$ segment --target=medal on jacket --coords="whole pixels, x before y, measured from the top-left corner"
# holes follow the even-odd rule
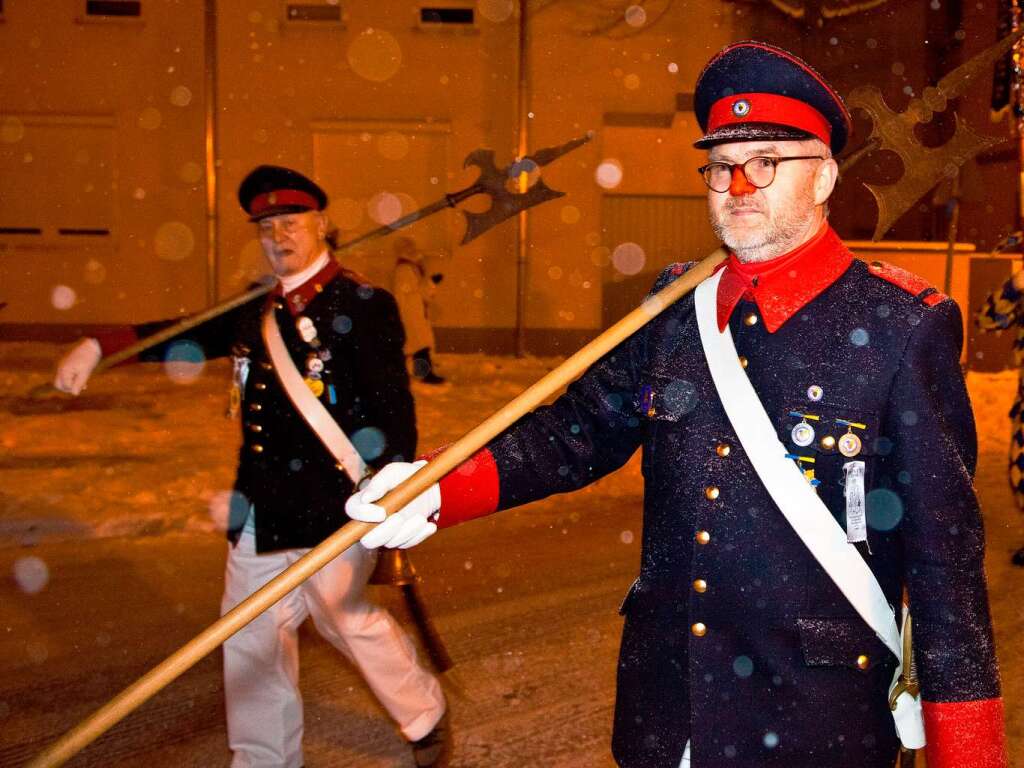
[[[307,356],[306,363],[306,374],[304,378],[305,383],[315,396],[319,398],[325,390],[325,386],[323,380],[324,362],[315,352]]]
[[[816,489],[822,482],[815,478],[815,470],[813,466],[807,467],[803,466],[806,464],[814,465],[817,460],[813,457],[787,453],[786,458],[793,460],[801,470],[805,478],[812,487]]]
[[[861,429],[866,429],[866,425],[841,419],[835,419],[837,424],[847,427],[848,431],[838,439],[837,446],[840,453],[847,458],[851,458],[857,456],[861,451],[863,446],[861,438],[852,432],[854,428]]]
[[[232,384],[229,394],[229,401],[226,416],[233,419],[238,417],[241,405],[242,395],[248,375],[251,362],[249,357],[236,355],[232,357],[233,366],[232,379]]]
[[[309,373],[321,374],[324,369],[324,362],[317,354],[313,354],[307,357],[306,366],[308,374]]]
[[[305,316],[300,316],[296,321],[296,327],[299,334],[303,341],[315,347],[319,346],[318,333],[316,328],[312,320]]]
[[[640,410],[646,417],[651,418],[656,415],[655,398],[655,392],[652,386],[646,384],[641,387],[640,396]]]
[[[799,423],[792,428],[791,433],[791,438],[794,444],[801,447],[805,447],[809,445],[814,441],[815,435],[815,431],[811,424],[808,423],[808,419],[815,421],[819,421],[821,417],[813,415],[792,411],[788,415],[802,419]]]
[[[324,393],[324,383],[318,374],[313,374],[311,375],[307,375],[304,381],[307,386],[315,396],[319,398]]]

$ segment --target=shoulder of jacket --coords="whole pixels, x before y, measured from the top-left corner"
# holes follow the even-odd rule
[[[671,263],[664,268],[657,278],[651,292],[656,292],[672,282],[695,266],[698,263],[695,261],[677,262]]]
[[[900,288],[928,307],[935,306],[948,298],[945,294],[939,291],[926,279],[916,274],[904,269],[882,261],[873,261],[868,264],[867,269],[868,273]]]

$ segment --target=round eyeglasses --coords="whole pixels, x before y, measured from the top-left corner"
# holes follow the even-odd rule
[[[821,156],[795,156],[777,157],[759,156],[750,158],[744,162],[735,164],[718,161],[709,163],[697,169],[708,187],[713,191],[721,193],[728,191],[731,185],[735,167],[741,168],[743,175],[750,184],[759,189],[767,187],[774,181],[777,165],[782,162],[795,160],[826,159]]]

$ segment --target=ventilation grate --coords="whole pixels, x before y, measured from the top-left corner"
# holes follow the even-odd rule
[[[86,0],[86,16],[123,17],[141,17],[141,0]]]
[[[469,8],[423,7],[420,10],[420,20],[422,24],[437,25],[453,25],[468,26],[474,24],[474,10]]]
[[[341,21],[341,5],[299,4],[287,4],[286,9],[287,21],[318,22],[332,22],[336,23]]]

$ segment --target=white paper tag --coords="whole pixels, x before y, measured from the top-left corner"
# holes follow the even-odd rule
[[[863,461],[852,461],[844,464],[845,482],[845,496],[847,527],[847,541],[850,543],[867,541],[867,535],[864,481],[865,465]]]

